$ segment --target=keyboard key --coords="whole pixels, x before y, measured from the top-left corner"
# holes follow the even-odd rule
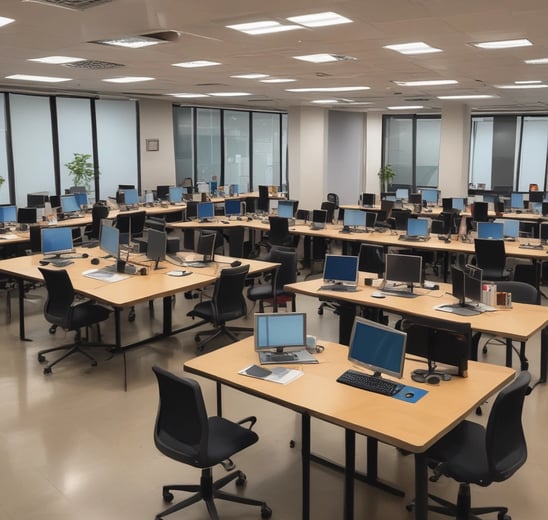
[[[365,390],[389,396],[391,396],[395,394],[403,388],[403,385],[375,376],[368,375],[358,371],[352,370],[346,370],[337,380],[337,382]]]

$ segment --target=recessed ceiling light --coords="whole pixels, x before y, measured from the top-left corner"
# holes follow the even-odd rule
[[[27,61],[37,62],[49,64],[64,64],[73,63],[81,61],[85,61],[85,59],[81,58],[70,57],[62,56],[47,56],[49,57],[29,59]]]
[[[7,79],[43,82],[52,83],[63,82],[72,80],[72,78],[65,78],[42,76],[35,75],[17,74],[13,74],[15,75],[6,76],[6,80]]]
[[[283,25],[276,21],[261,21],[257,22],[246,23],[226,26],[226,27],[251,35],[258,35],[270,33],[281,32],[299,29],[303,29],[303,27],[298,25]]]
[[[206,94],[190,93],[173,93],[169,95],[180,98],[199,98],[210,97]]]
[[[244,79],[256,79],[267,78],[268,76],[267,74],[257,73],[253,73],[249,74],[237,75],[230,76],[231,78]]]
[[[522,85],[531,84],[538,84],[542,83],[542,80],[524,80],[520,81],[516,81],[513,83],[518,84],[524,84]]]
[[[250,93],[242,92],[217,92],[215,93],[209,93],[210,96],[225,97],[234,97],[247,96],[251,95]]]
[[[156,78],[148,77],[136,77],[126,76],[128,77],[123,77],[104,79],[102,81],[114,83],[133,83],[153,80]]]
[[[314,100],[310,101],[313,103],[320,104],[331,104],[338,103],[338,100],[334,99],[327,99],[321,100],[321,99],[319,100]]]
[[[455,80],[422,80],[420,81],[394,81],[394,83],[400,86],[436,86],[456,84],[459,82]]]
[[[352,23],[352,20],[333,12],[323,12],[319,13],[286,18],[290,21],[308,27],[317,27],[341,24]]]
[[[479,94],[472,94],[468,95],[449,95],[437,96],[438,99],[447,100],[451,100],[472,99],[485,99],[494,98],[498,97],[493,95]]]
[[[442,49],[435,48],[423,42],[412,42],[408,43],[389,45],[383,47],[383,48],[396,51],[406,55],[432,53],[443,52]]]
[[[488,49],[496,49],[511,48],[529,46],[533,45],[532,42],[527,39],[517,39],[513,40],[507,40],[484,42],[478,42],[470,44],[479,48]]]
[[[295,79],[285,78],[272,78],[268,79],[260,80],[260,82],[265,83],[282,83],[293,82],[297,81]]]
[[[171,65],[184,68],[192,68],[212,66],[220,65],[222,63],[206,60],[193,60],[195,61],[175,63]]]
[[[15,21],[15,20],[10,18],[4,17],[0,17],[0,27],[7,25]]]
[[[289,92],[344,92],[365,90],[369,90],[371,87],[363,86],[351,86],[347,87],[320,87],[306,88],[284,89]]]
[[[332,54],[324,53],[317,54],[298,56],[293,56],[294,59],[315,63],[323,63],[341,61],[355,61],[356,58],[349,56],[344,56]]]
[[[424,108],[424,106],[418,105],[408,105],[406,106],[392,106],[386,107],[390,110],[407,110],[420,109]]]
[[[536,58],[538,59],[533,59],[525,60],[523,61],[527,64],[548,64],[548,58]]]
[[[96,43],[106,45],[117,46],[127,48],[136,49],[155,45],[167,42],[158,39],[145,36],[135,36],[133,37],[125,37],[101,40],[97,40],[91,43]]]
[[[548,84],[509,84],[507,85],[494,85],[495,88],[504,89],[534,89],[547,88]]]

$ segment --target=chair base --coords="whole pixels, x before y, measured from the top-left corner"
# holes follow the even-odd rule
[[[84,346],[97,346],[95,345],[89,345],[81,343],[76,343],[39,351],[37,357],[38,361],[42,363],[46,361],[45,354],[51,352],[62,350],[67,350],[64,354],[48,365],[43,370],[44,374],[50,374],[54,366],[68,357],[74,354],[78,353],[87,358],[91,362],[91,366],[97,366],[97,360],[82,348]],[[100,347],[105,345],[96,345]]]
[[[164,486],[162,492],[164,501],[171,502],[174,498],[171,491],[185,491],[194,493],[193,495],[178,503],[171,506],[162,512],[156,515],[155,520],[162,520],[163,517],[187,507],[202,500],[205,502],[211,520],[218,520],[218,515],[214,500],[215,499],[230,501],[248,505],[257,506],[261,508],[261,518],[267,519],[271,517],[272,512],[265,502],[227,493],[220,489],[232,481],[236,479],[236,486],[241,487],[245,485],[246,477],[244,473],[238,470],[233,472],[218,480],[213,483],[211,467],[202,470],[200,485],[170,485]]]
[[[253,329],[248,327],[241,327],[233,326],[229,327],[223,324],[212,330],[201,331],[195,335],[195,339],[198,343],[197,348],[197,353],[203,353],[205,347],[208,343],[222,334],[227,336],[234,341],[238,341],[240,339],[235,334],[242,333],[253,333]],[[203,340],[199,339],[204,335],[208,336]]]

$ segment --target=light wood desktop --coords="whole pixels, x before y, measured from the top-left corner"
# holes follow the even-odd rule
[[[258,363],[258,357],[253,348],[253,338],[248,338],[226,347],[187,361],[184,366],[186,371],[214,380],[220,385],[226,385],[293,410],[300,414],[302,419],[302,519],[310,519],[310,418],[314,417],[346,429],[345,501],[344,519],[353,519],[354,455],[354,433],[363,434],[375,442],[380,441],[413,453],[415,457],[415,519],[427,519],[427,471],[425,458],[422,454],[438,439],[460,422],[482,402],[508,383],[515,373],[507,367],[471,362],[467,378],[455,378],[437,386],[421,385],[410,380],[410,371],[424,364],[406,359],[402,383],[414,387],[422,386],[429,392],[415,404],[350,387],[336,382],[336,378],[352,365],[347,359],[348,348],[338,344],[322,341],[326,351],[317,355],[319,364],[298,366],[304,372],[303,376],[287,385],[282,385],[241,375],[237,372],[252,364]],[[376,461],[372,462],[372,471],[376,472]],[[368,478],[378,480],[376,473]],[[218,400],[219,414],[223,413]]]

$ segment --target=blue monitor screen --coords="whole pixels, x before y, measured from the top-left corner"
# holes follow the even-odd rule
[[[82,206],[87,206],[88,204],[88,197],[86,192],[75,192],[74,195],[76,199],[77,204],[81,207]]]
[[[346,209],[344,212],[343,226],[351,226],[353,227],[358,226],[366,227],[366,212],[361,210],[351,209]]]
[[[464,199],[462,198],[452,198],[452,208],[460,211],[464,211],[465,207],[464,206]]]
[[[294,202],[290,200],[280,200],[278,203],[278,216],[286,218],[293,218],[294,216],[293,212],[294,206]]]
[[[139,201],[138,200],[138,194],[136,189],[126,189],[122,190],[124,194],[124,201],[126,205],[137,205]]]
[[[477,235],[479,239],[498,239],[502,240],[504,235],[503,234],[504,227],[502,223],[498,222],[477,222]]]
[[[78,203],[74,194],[72,195],[67,195],[61,196],[61,207],[63,213],[72,213],[80,211],[80,207]]]
[[[306,313],[257,313],[255,316],[255,328],[254,332],[255,342],[255,350],[282,349],[289,347],[298,347],[302,348],[306,343]]]
[[[58,255],[64,253],[68,253],[73,251],[72,230],[70,227],[52,227],[42,229],[42,233],[41,237],[42,241],[42,253],[45,255],[50,254]]]
[[[349,361],[374,371],[377,376],[383,373],[402,378],[405,355],[406,341],[407,337],[406,333],[357,316],[352,330],[348,355]]]
[[[99,246],[102,251],[111,256],[118,259],[119,254],[119,250],[120,236],[119,229],[115,227],[102,224],[100,230],[100,242]]]
[[[428,236],[428,221],[425,219],[409,218],[407,222],[407,234],[413,236]]]
[[[503,236],[506,237],[516,238],[520,236],[519,235],[520,221],[516,219],[496,219],[493,223],[503,223]]]
[[[197,211],[197,215],[198,219],[214,218],[214,206],[212,202],[201,202],[198,204]]]
[[[409,189],[407,188],[399,188],[397,189],[396,190],[396,200],[407,200],[409,197]]]
[[[229,193],[231,193],[233,195],[238,195],[239,193],[239,185],[237,184],[231,184],[229,188]]]
[[[180,202],[182,201],[183,197],[184,188],[182,187],[169,187],[169,201],[173,203]]]
[[[342,255],[333,255],[327,254],[325,257],[323,276],[324,280],[332,282],[348,282],[356,284],[358,279],[358,256]]]
[[[17,220],[17,213],[16,206],[12,205],[13,206],[0,206],[0,222],[6,223],[7,222],[16,222]]]
[[[427,202],[428,203],[433,204],[437,204],[438,200],[439,194],[438,190],[432,189],[423,189],[422,191],[421,189],[422,200]]]
[[[228,216],[237,216],[241,215],[241,204],[240,199],[225,199],[224,203],[225,207],[225,215]]]
[[[523,194],[521,193],[513,193],[512,192],[510,201],[511,207],[512,208],[518,209],[522,209],[523,207]]]

